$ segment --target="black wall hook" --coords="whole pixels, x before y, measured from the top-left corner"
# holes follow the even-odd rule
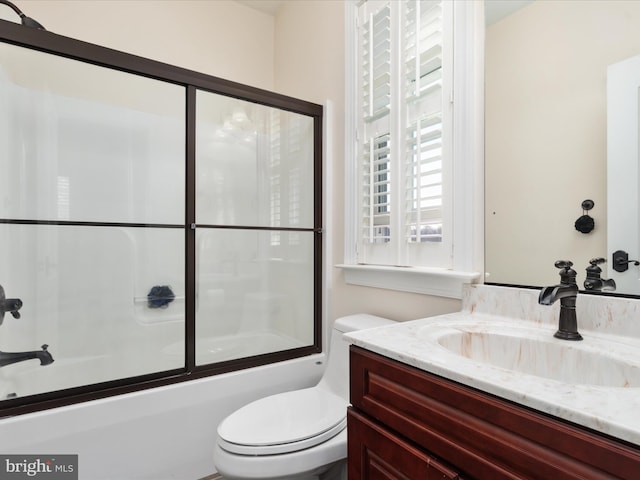
[[[583,210],[583,215],[577,219],[574,225],[576,230],[577,230],[584,234],[590,233],[595,227],[595,223],[593,218],[586,213],[593,208],[595,204],[593,200],[587,199],[582,202],[581,206]]]

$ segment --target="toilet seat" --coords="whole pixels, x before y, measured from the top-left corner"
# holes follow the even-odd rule
[[[326,390],[316,387],[283,393],[263,398],[244,406],[226,418],[218,427],[218,444],[222,449],[234,454],[258,456],[289,453],[313,447],[330,439],[346,428],[346,411],[348,404],[344,399]]]

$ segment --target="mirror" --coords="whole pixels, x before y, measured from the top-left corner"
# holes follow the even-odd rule
[[[560,259],[572,261],[578,274],[577,281],[582,290],[590,260],[599,256],[607,260],[601,266],[603,278],[619,278],[616,294],[640,295],[640,267],[631,263],[627,272],[619,273],[612,268],[612,253],[616,250],[628,251],[630,260],[638,252],[637,235],[629,236],[628,242],[608,239],[609,224],[615,217],[607,212],[616,188],[607,188],[607,130],[607,74],[609,66],[640,54],[640,2],[601,0],[509,1],[487,0],[485,4],[487,13],[485,64],[485,219],[486,283],[528,286],[547,286],[560,281],[553,263]],[[616,208],[620,217],[638,219],[638,203],[635,196]],[[496,19],[494,12],[504,3],[520,7],[515,11]],[[593,221],[593,228],[586,234],[576,228],[577,219]],[[585,210],[585,200],[593,201],[593,208]],[[630,98],[638,112],[637,100]],[[639,179],[635,173],[636,190]]]

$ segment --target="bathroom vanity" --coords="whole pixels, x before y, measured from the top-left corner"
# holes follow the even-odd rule
[[[348,414],[349,450],[349,479],[399,478],[422,479],[438,478],[451,479],[473,478],[482,479],[595,479],[614,478],[635,479],[640,475],[640,449],[517,405],[357,347],[351,347],[351,369],[352,407]]]
[[[578,297],[578,322],[583,314],[584,342],[569,342],[552,338],[559,309],[536,306],[537,290],[472,287],[465,293],[462,312],[349,334],[352,344],[350,364],[352,406],[348,414],[349,480],[389,478],[428,479],[640,479],[640,384],[635,372],[640,361],[635,324],[623,322],[638,317],[638,301],[582,296]],[[599,363],[606,372],[599,372]]]

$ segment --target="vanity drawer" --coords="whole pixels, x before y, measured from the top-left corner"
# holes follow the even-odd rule
[[[452,465],[470,478],[494,480],[501,479],[609,479],[613,478],[640,479],[640,449],[478,391],[352,345],[350,365],[351,385],[351,402],[353,407]]]
[[[349,480],[393,480],[400,479],[441,480],[462,480],[457,472],[413,445],[398,437],[352,409],[348,410],[348,424],[349,440],[348,444],[349,470]]]

